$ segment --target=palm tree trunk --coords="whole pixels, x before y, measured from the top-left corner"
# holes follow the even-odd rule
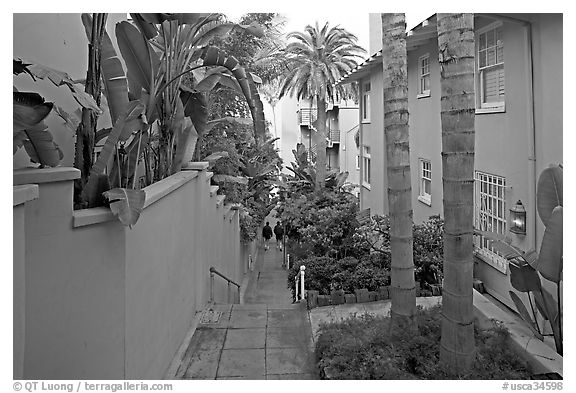
[[[317,96],[317,119],[316,142],[317,151],[316,154],[316,189],[320,190],[324,188],[326,175],[326,107],[326,99],[322,96]]]
[[[411,202],[411,182],[409,140],[409,128],[406,37],[406,26],[404,13],[397,14],[381,14],[382,21],[384,117],[384,129],[386,145],[386,159],[390,224],[391,272],[392,304],[391,308],[392,328],[416,330],[416,305],[413,254],[413,212]]]
[[[474,14],[438,14],[438,40],[441,74],[442,169],[443,175],[443,209],[445,217],[444,250],[444,281],[442,305],[443,318],[440,359],[447,369],[459,373],[466,371],[471,365],[474,358],[473,290],[473,204],[475,135],[474,130],[475,101],[474,80]]]

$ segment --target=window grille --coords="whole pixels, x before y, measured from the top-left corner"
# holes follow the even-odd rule
[[[492,232],[496,234],[505,234],[507,229],[506,210],[506,199],[505,195],[506,181],[504,177],[477,171],[475,173],[474,212],[474,225],[476,229],[483,231]],[[507,260],[493,250],[488,239],[480,235],[474,236],[474,242],[476,254],[489,264],[505,274],[508,264]]]

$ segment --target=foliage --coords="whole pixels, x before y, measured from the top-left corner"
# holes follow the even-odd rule
[[[357,37],[341,27],[334,27],[330,28],[327,22],[321,29],[317,22],[314,27],[309,25],[305,27],[305,32],[293,32],[288,35],[288,39],[292,39],[283,51],[289,70],[283,76],[278,96],[280,98],[289,93],[292,97],[294,93],[298,99],[306,99],[315,100],[318,111],[318,117],[315,123],[317,152],[316,163],[316,186],[318,190],[324,187],[326,168],[326,100],[339,102],[345,95],[345,91],[343,86],[337,83],[340,78],[357,66],[357,60],[361,58],[365,50],[356,44]]]
[[[426,288],[430,285],[435,284],[440,284],[443,277],[443,242],[444,222],[438,215],[430,217],[427,221],[413,226],[413,254],[415,269],[415,280],[420,282],[422,288]]]
[[[13,99],[13,154],[20,148],[24,147],[32,162],[37,163],[42,167],[47,166],[57,166],[63,157],[63,153],[54,141],[52,136],[43,120],[53,112],[64,120],[66,126],[74,130],[79,122],[77,117],[68,113],[53,103],[45,101],[43,97],[34,92],[20,92],[14,86]],[[64,86],[69,90],[72,96],[83,109],[90,109],[98,113],[102,112],[92,97],[81,90],[80,85],[74,82],[67,73],[38,64],[26,63],[21,60],[13,60],[13,74],[17,76],[21,74],[27,74],[34,80],[48,80],[57,87]]]
[[[273,140],[267,140],[263,142],[255,142],[250,126],[234,120],[227,122],[222,122],[210,130],[200,142],[199,151],[201,157],[205,157],[215,152],[222,151],[229,154],[216,162],[211,169],[215,174],[213,180],[219,187],[219,193],[226,195],[225,203],[230,204],[237,204],[242,206],[242,213],[240,217],[241,241],[246,242],[254,240],[258,234],[261,223],[273,208],[274,202],[270,196],[281,160],[273,146]]]
[[[135,189],[162,179],[179,171],[184,164],[192,159],[197,138],[208,129],[207,123],[208,119],[206,93],[219,86],[224,85],[242,92],[248,103],[253,119],[256,134],[263,133],[263,112],[258,110],[253,93],[255,83],[234,58],[208,43],[214,37],[238,30],[261,34],[257,26],[242,26],[224,22],[220,14],[132,14],[134,24],[123,22],[116,25],[117,40],[127,71],[125,75],[111,40],[106,33],[102,31],[102,75],[113,124],[112,129],[96,132],[107,137],[101,153],[90,169],[90,174],[80,193],[79,205],[86,207],[97,206],[101,195],[101,176],[110,177],[110,183],[119,189],[132,187],[131,195],[141,194],[135,199],[142,200],[143,191]],[[84,13],[82,17],[89,42],[94,31],[92,18]],[[131,211],[135,204],[116,210],[121,211]],[[142,165],[144,173],[140,178],[137,171]],[[126,203],[128,199],[119,199],[117,203]]]
[[[559,354],[563,354],[563,340],[561,319],[562,315],[560,283],[562,279],[563,265],[563,242],[562,238],[563,206],[563,171],[562,166],[557,165],[544,169],[539,178],[537,188],[537,203],[538,213],[545,226],[545,231],[539,253],[534,250],[524,251],[511,244],[511,239],[502,236],[498,237],[492,232],[482,232],[478,233],[489,239],[494,250],[498,252],[509,261],[511,286],[516,290],[527,294],[531,310],[531,314],[518,295],[511,290],[509,293],[521,317],[527,324],[537,338],[543,340],[542,330],[537,321],[537,310],[545,320],[550,322],[553,333],[556,349]],[[555,302],[552,295],[542,287],[540,275],[556,284],[557,290],[557,297]]]
[[[354,293],[355,289],[365,288],[371,291],[377,291],[379,287],[385,286],[390,284],[390,266],[389,261],[385,260],[381,255],[375,254],[366,254],[359,260],[354,257],[348,257],[338,260],[325,256],[310,256],[306,258],[300,259],[292,266],[288,274],[288,288],[293,290],[294,281],[293,280],[299,269],[300,265],[306,266],[305,278],[306,290],[317,290],[321,294],[329,295],[332,290],[338,290],[342,289],[346,293]]]
[[[315,353],[319,368],[332,379],[481,379],[528,379],[530,375],[528,365],[511,350],[509,343],[509,331],[499,325],[487,330],[475,328],[475,337],[477,344],[476,356],[472,369],[465,374],[454,375],[443,369],[439,361],[440,326],[442,318],[439,306],[426,310],[419,310],[417,315],[418,323],[418,334],[397,329],[390,333],[390,318],[376,317],[366,314],[356,318],[350,318],[338,323],[321,325],[319,337],[316,344]]]
[[[20,147],[24,146],[32,162],[38,163],[42,166],[54,166],[58,165],[63,156],[62,152],[58,146],[53,140],[52,134],[47,129],[47,125],[42,121],[52,112],[53,104],[50,102],[45,102],[44,98],[36,93],[13,92],[13,153],[15,154]]]
[[[415,279],[420,282],[421,288],[426,289],[431,285],[438,284],[441,282],[443,269],[443,220],[438,216],[431,216],[428,220],[420,224],[413,225],[413,258],[415,269]],[[364,248],[382,255],[388,262],[391,258],[390,243],[390,219],[386,216],[373,215],[366,224],[359,227],[356,231],[354,235],[355,244],[359,247],[364,247]]]
[[[307,194],[296,192],[285,196],[283,202],[277,211],[279,219],[287,225],[286,233],[290,240],[290,250],[294,249],[293,244],[297,243],[299,248],[309,255],[323,256],[328,254],[339,259],[355,253],[351,239],[357,225],[356,216],[358,209],[358,202],[356,197],[350,193],[339,190],[326,189],[321,192],[316,192]]]

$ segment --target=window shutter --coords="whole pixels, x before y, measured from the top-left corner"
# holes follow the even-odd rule
[[[483,70],[484,86],[484,102],[487,103],[496,102],[500,102],[504,101],[505,95],[505,85],[504,66],[499,66],[497,67],[493,67]]]

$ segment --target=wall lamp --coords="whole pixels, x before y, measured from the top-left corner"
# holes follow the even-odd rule
[[[510,232],[521,235],[526,235],[526,211],[521,201],[519,199],[513,208],[510,209],[511,225]]]

